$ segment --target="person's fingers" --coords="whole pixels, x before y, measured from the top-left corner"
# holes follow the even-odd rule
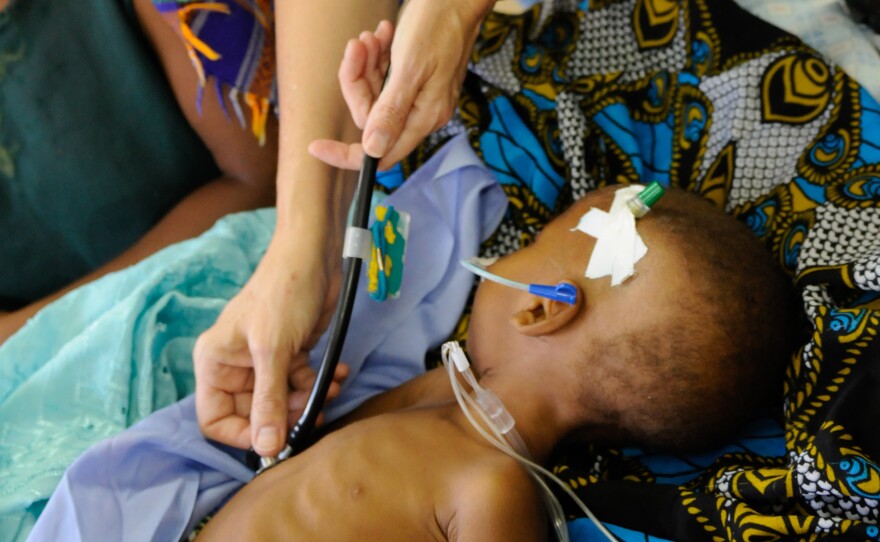
[[[363,133],[362,142],[364,152],[374,157],[384,157],[397,141],[406,124],[417,95],[421,90],[421,82],[417,79],[413,80],[403,69],[396,69],[392,66],[388,82],[376,101],[370,110]]]
[[[420,144],[429,133],[443,126],[451,117],[454,110],[451,98],[440,96],[432,96],[430,92],[426,90],[423,94],[419,96],[408,117],[398,139],[382,158],[379,164],[379,169],[384,170],[391,167],[410,153]]]
[[[256,452],[263,456],[276,455],[284,445],[287,426],[287,401],[288,387],[287,378],[289,355],[281,350],[270,352],[257,350],[254,354],[254,363],[255,379],[250,420],[252,445]]]
[[[217,357],[219,350],[211,350],[209,346],[205,346],[205,340],[201,336],[194,352],[194,360],[196,375],[196,391],[195,395],[197,418],[201,430],[207,437],[229,445],[245,449],[250,444],[249,425],[247,415],[249,407],[243,409],[241,392],[249,389],[253,383],[252,371],[248,368],[226,364],[222,356]],[[251,397],[245,392],[246,398]]]
[[[351,39],[347,45],[337,75],[344,100],[350,111],[353,120],[359,129],[363,129],[366,121],[375,95],[372,92],[371,87],[365,78],[366,76],[368,54],[366,46],[359,40]]]
[[[310,394],[310,390],[295,390],[288,393],[287,412],[287,419],[288,427],[294,427],[301,417]]]
[[[350,373],[350,368],[348,364],[343,362],[339,362],[335,370],[333,380],[340,383],[347,379]]]
[[[390,66],[391,46],[394,34],[394,27],[388,20],[382,20],[373,35],[379,44],[380,53],[377,59],[377,65],[373,72],[376,77],[374,83],[373,92],[374,96],[379,96],[382,90]]]
[[[336,398],[340,395],[342,389],[340,383],[336,381],[333,381],[328,388],[327,397],[328,401],[332,400]]]
[[[205,384],[197,384],[196,391],[196,410],[199,427],[206,436],[212,439],[241,448],[245,448],[249,445],[248,422],[247,418],[236,414],[236,403],[234,395],[212,386]]]
[[[342,384],[349,374],[350,370],[347,364],[340,362],[337,366],[334,373],[332,381],[328,389],[327,396],[327,400],[329,401],[336,398],[341,394],[342,388]]]
[[[317,371],[307,364],[292,369],[288,379],[290,384],[291,394],[293,394],[301,391],[308,395],[314,386],[317,379]],[[343,362],[339,362],[335,369],[330,386],[333,394],[328,393],[328,399],[335,397],[341,389],[341,384],[348,376],[350,372],[349,366]]]
[[[399,161],[404,158],[418,146],[430,132],[434,123],[430,114],[422,114],[415,111],[407,121],[405,128],[401,132],[400,136],[379,162],[378,169],[384,171],[392,167]]]
[[[363,78],[369,86],[371,96],[378,96],[381,91],[383,71],[380,74],[381,66],[381,45],[378,39],[373,33],[364,31],[360,34],[359,39],[364,45],[367,51],[367,57]]]
[[[378,25],[374,33],[380,44],[383,53],[388,54],[390,53],[390,49],[394,33],[394,25],[390,22],[386,20],[382,20]]]
[[[239,393],[231,394],[225,393],[226,398],[232,398],[234,413],[226,416],[211,423],[207,423],[203,433],[207,437],[222,443],[242,449],[248,448],[251,444],[249,416],[251,407],[252,393]]]
[[[288,394],[288,427],[293,427],[300,419],[310,396],[316,379],[316,372],[308,367],[308,371],[303,368],[291,372],[291,390]],[[326,401],[332,400],[340,395],[342,382],[347,378],[350,372],[350,368],[345,362],[339,362],[335,369],[332,381],[327,392]]]
[[[225,366],[239,368],[248,368],[252,367],[252,360],[251,355],[247,347],[247,343],[243,341],[239,344],[235,342],[202,342],[203,334],[197,341],[193,353],[194,362],[200,359],[211,360],[210,363],[197,364],[197,367],[210,368],[214,368],[218,366]]]
[[[308,151],[312,156],[333,167],[350,170],[358,170],[362,167],[363,159],[363,150],[360,143],[348,144],[331,140],[316,140],[309,144]]]
[[[311,367],[308,362],[308,353],[301,351],[294,358],[291,363],[288,377],[288,381],[292,390],[309,390],[313,386],[317,376],[316,370]]]
[[[406,125],[399,138],[385,156],[380,160],[379,169],[385,170],[391,167],[406,156],[433,130],[443,126],[451,117],[454,107],[437,107],[434,111],[422,112],[414,111],[406,121]],[[311,155],[325,163],[337,168],[357,171],[362,167],[364,152],[362,145],[358,143],[348,144],[331,140],[315,140],[309,145],[308,150]]]

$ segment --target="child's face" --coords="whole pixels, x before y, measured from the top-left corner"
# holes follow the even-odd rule
[[[610,278],[586,279],[584,273],[596,242],[592,236],[573,230],[582,215],[592,207],[608,210],[614,189],[603,189],[589,194],[545,227],[534,243],[490,265],[490,271],[502,277],[525,283],[555,284],[563,280],[576,283],[580,289],[580,314],[560,333],[576,335],[579,345],[591,335],[598,334],[607,338],[627,330],[632,331],[655,325],[679,299],[675,292],[686,286],[686,273],[674,250],[667,249],[659,232],[643,226],[651,214],[638,221],[638,229],[648,247],[648,254],[636,264],[636,274],[618,287],[611,287]],[[524,348],[541,348],[541,342],[522,336],[511,323],[512,316],[525,307],[534,306],[538,301],[532,294],[484,280],[478,288],[472,311],[467,348],[477,362],[477,371],[489,360],[524,354]]]

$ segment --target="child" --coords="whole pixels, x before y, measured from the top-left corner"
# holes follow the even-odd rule
[[[635,266],[635,275],[616,287],[607,278],[585,279],[584,270],[597,241],[572,229],[591,207],[608,208],[615,189],[607,188],[588,195],[547,226],[534,244],[492,265],[491,273],[526,283],[570,282],[577,290],[577,301],[571,305],[485,282],[478,289],[470,322],[468,348],[481,386],[496,393],[511,414],[532,458],[542,464],[559,441],[569,438],[661,449],[704,447],[733,432],[738,425],[779,395],[782,373],[793,343],[794,315],[787,282],[746,228],[697,196],[671,190],[636,225],[649,251]],[[453,398],[445,373],[436,370],[369,401],[313,447],[258,476],[227,503],[200,533],[199,540],[241,539],[258,540],[422,540],[427,539],[538,540],[546,538],[547,529],[538,492],[525,469],[489,444],[471,427]]]

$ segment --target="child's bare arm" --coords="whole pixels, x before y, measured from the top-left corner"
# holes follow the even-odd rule
[[[261,147],[251,132],[226,118],[215,93],[206,90],[201,115],[196,110],[198,80],[181,39],[148,0],[134,0],[134,5],[144,31],[157,53],[183,114],[211,152],[221,172],[221,176],[198,188],[181,201],[136,243],[114,259],[72,284],[17,311],[0,316],[0,344],[4,341],[40,309],[69,291],[109,273],[132,265],[164,247],[204,232],[219,218],[229,213],[271,205],[274,201],[277,158],[277,123],[273,117],[267,127],[267,142]]]
[[[455,498],[455,508],[447,527],[447,539],[451,542],[504,542],[512,540],[531,541],[546,541],[549,528],[538,492],[529,474],[513,460],[505,458],[501,465],[487,470],[481,475],[468,477],[467,485]]]

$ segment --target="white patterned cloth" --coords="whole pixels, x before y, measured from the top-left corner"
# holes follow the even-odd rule
[[[743,8],[755,15],[795,35],[840,66],[864,87],[880,102],[880,51],[878,45],[880,38],[870,29],[854,22],[842,0],[734,0]]]

